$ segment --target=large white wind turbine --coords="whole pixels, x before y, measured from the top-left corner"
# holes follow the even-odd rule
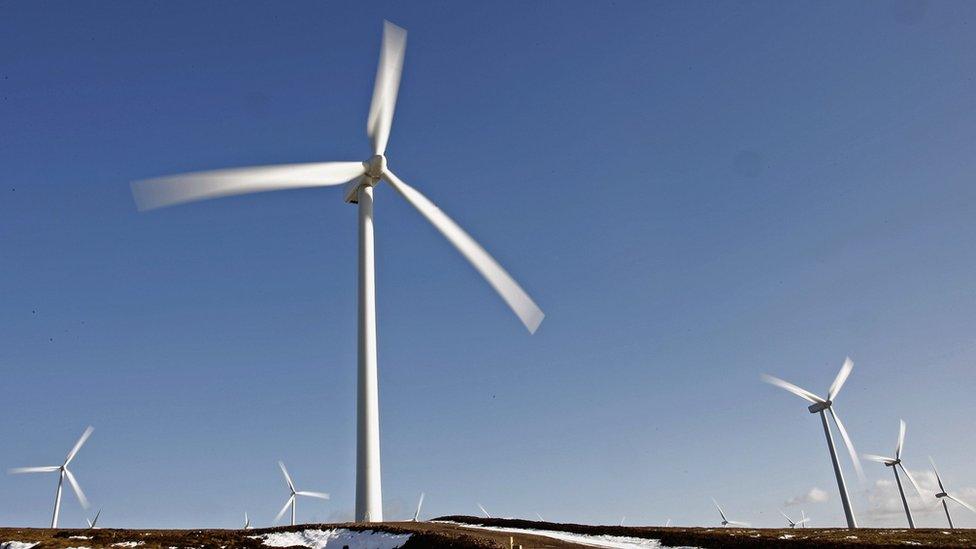
[[[896,479],[896,483],[901,497],[909,525],[911,529],[915,528],[913,517],[898,473],[898,468],[900,468],[911,483],[917,493],[921,496],[921,491],[916,481],[902,463],[901,455],[903,448],[906,430],[906,424],[904,420],[900,420],[900,430],[894,458],[870,454],[865,454],[864,458],[881,463],[887,467],[891,467],[894,473]]]
[[[285,504],[275,518],[275,522],[279,521],[289,507],[291,507],[291,524],[293,527],[296,523],[296,508],[297,496],[304,496],[328,500],[330,496],[326,493],[310,491],[297,491],[293,482],[283,462],[279,461],[278,464],[283,474],[290,492],[290,495]]]
[[[847,357],[838,374],[828,390],[828,398],[824,399],[811,392],[778,378],[763,374],[762,379],[766,382],[784,389],[812,403],[807,409],[812,413],[820,413],[829,451],[838,485],[845,515],[849,528],[856,528],[857,524],[852,510],[846,485],[836,452],[826,412],[829,412],[842,436],[858,475],[863,478],[863,472],[853,444],[847,432],[834,407],[834,401],[853,368],[853,361]]]
[[[939,502],[940,500],[943,506],[949,525],[950,530],[954,528],[949,511],[947,503],[947,499],[953,501],[973,512],[976,513],[976,508],[948,493],[944,486],[934,461],[930,455],[929,459],[935,473],[939,487],[941,491],[935,495]]]
[[[88,426],[74,446],[67,455],[62,465],[58,466],[27,467],[10,469],[9,473],[13,474],[28,473],[38,473],[59,472],[59,478],[53,515],[51,524],[51,528],[57,528],[62,492],[63,479],[67,478],[82,506],[87,509],[89,505],[88,501],[80,486],[72,473],[68,468],[69,463],[73,460],[80,449],[93,432],[93,427]]]
[[[343,195],[346,202],[359,204],[359,278],[356,521],[382,521],[377,372],[373,226],[373,188],[384,180],[426,218],[475,268],[501,296],[530,332],[534,333],[543,319],[543,312],[513,278],[470,236],[419,191],[405,183],[389,169],[385,153],[392,123],[406,45],[406,30],[386,21],[376,80],[367,123],[367,133],[372,142],[373,156],[364,162],[327,162],[230,169],[179,175],[134,182],[132,189],[137,206],[142,210],[225,196],[267,191],[346,184]]]
[[[713,497],[713,502],[719,512],[722,519],[721,524],[724,527],[734,526],[735,527],[747,527],[751,526],[748,523],[736,521],[730,521],[725,514],[724,511],[716,500]]]

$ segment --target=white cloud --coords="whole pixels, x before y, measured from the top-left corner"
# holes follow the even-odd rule
[[[794,506],[802,504],[815,503],[822,503],[829,500],[829,494],[824,490],[817,487],[813,487],[806,493],[795,496],[784,502],[784,506]]]

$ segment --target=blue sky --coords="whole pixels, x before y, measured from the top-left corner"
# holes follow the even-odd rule
[[[417,3],[177,3],[7,4],[0,10],[0,288],[0,370],[3,374],[2,467],[57,464],[88,423],[97,429],[73,469],[108,527],[235,527],[246,509],[256,525],[268,525],[288,494],[274,462],[284,459],[301,488],[333,493],[331,502],[301,502],[300,521],[349,519],[354,499],[356,213],[335,189],[302,190],[225,199],[139,214],[130,197],[128,181],[168,173],[244,165],[367,158],[365,126],[384,17],[409,30],[408,49],[388,157],[397,173],[440,205],[505,265],[548,314],[534,337],[447,242],[387,186],[376,192],[377,278],[383,486],[388,518],[406,517],[424,490],[426,516],[477,512],[478,501],[497,515],[598,523],[715,523],[712,496],[736,519],[779,526],[778,508],[807,511],[821,527],[843,520],[819,422],[794,396],[759,382],[765,371],[823,393],[847,354],[856,367],[837,404],[860,452],[891,453],[900,416],[908,422],[905,464],[920,471],[933,454],[951,488],[976,500],[972,430],[976,302],[974,222],[976,211],[976,5],[969,3],[558,3]],[[0,475],[0,524],[41,526],[48,522],[55,477]],[[867,482],[852,482],[855,509],[864,525],[902,525],[885,468],[866,462]],[[828,492],[829,501],[782,507],[815,486]],[[67,495],[61,524],[83,525],[83,510]],[[938,514],[918,512],[919,525],[942,525]],[[976,517],[955,511],[956,523],[976,527]]]

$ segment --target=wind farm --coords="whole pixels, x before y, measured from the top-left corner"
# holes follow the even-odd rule
[[[976,216],[971,181],[976,121],[969,49],[976,8],[948,3],[920,8],[893,2],[867,6],[757,6],[561,5],[257,6],[112,10],[71,6],[51,15],[14,5],[0,41],[12,55],[5,69],[0,116],[8,126],[0,157],[7,171],[0,207],[0,285],[6,288],[0,344],[7,407],[0,427],[5,475],[0,475],[0,549],[308,547],[312,548],[813,547],[972,547],[976,517],[972,417],[976,250],[966,244]]]

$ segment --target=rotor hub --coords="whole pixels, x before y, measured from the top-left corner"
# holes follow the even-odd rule
[[[815,403],[809,406],[808,409],[811,413],[816,413],[821,412],[830,408],[833,402],[828,400],[829,401]]]
[[[381,178],[386,168],[386,159],[384,155],[375,155],[365,162],[364,163],[366,170],[366,175],[375,182]]]

